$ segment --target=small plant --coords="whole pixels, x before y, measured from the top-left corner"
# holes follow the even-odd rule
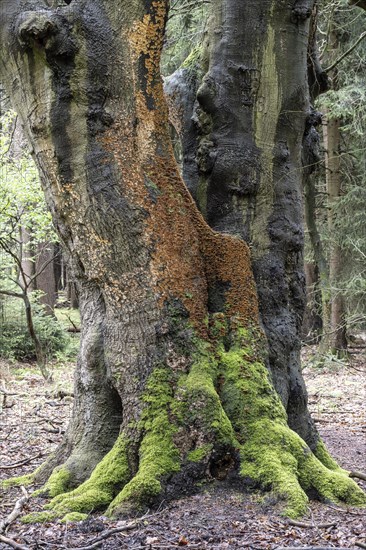
[[[20,304],[17,300],[9,300],[6,307],[7,311],[0,325],[0,356],[8,359],[20,361],[32,361],[37,359],[37,356],[34,342],[29,333],[27,325],[24,317],[21,313]],[[32,304],[34,326],[46,360],[50,360],[66,350],[70,345],[71,338],[59,322],[52,316],[45,314],[42,307],[36,302]]]

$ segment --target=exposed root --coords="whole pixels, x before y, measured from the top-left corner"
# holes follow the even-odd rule
[[[288,427],[286,412],[279,398],[270,382],[267,370],[261,362],[252,360],[254,350],[250,344],[251,340],[246,332],[242,331],[241,336],[229,352],[221,351],[221,362],[224,367],[224,375],[225,381],[222,394],[224,406],[232,423],[243,441],[241,448],[241,475],[255,481],[264,488],[269,488],[287,502],[284,514],[295,519],[305,513],[308,501],[307,493],[314,489],[320,498],[335,502],[343,502],[358,506],[366,505],[366,495],[330,457],[323,443],[319,442],[316,452],[320,459],[314,454],[300,437]]]
[[[109,505],[116,495],[120,487],[125,485],[131,476],[127,460],[126,445],[126,440],[122,434],[117,440],[113,448],[96,467],[88,480],[83,483],[76,489],[67,493],[61,493],[54,497],[46,507],[61,516],[70,512],[89,513],[97,509],[104,509]],[[61,468],[58,472],[62,472]]]
[[[170,422],[169,415],[174,397],[169,381],[169,372],[165,369],[157,369],[150,377],[144,399],[146,405],[140,424],[140,428],[145,434],[142,440],[139,451],[140,459],[138,473],[127,483],[116,497],[110,504],[107,513],[111,515],[125,515],[131,510],[140,508],[143,503],[148,503],[162,492],[162,481],[164,477],[180,470],[179,452],[172,440],[177,430],[176,426]]]
[[[52,514],[67,520],[97,509],[107,509],[108,516],[122,516],[142,510],[144,506],[157,502],[167,488],[194,463],[197,467],[196,472],[200,479],[209,477],[214,463],[224,450],[231,457],[240,457],[239,475],[282,498],[285,502],[284,514],[292,518],[300,517],[307,509],[309,491],[315,493],[323,500],[360,506],[366,505],[366,496],[346,472],[337,466],[321,441],[313,453],[302,439],[288,427],[285,410],[269,379],[268,372],[255,349],[256,337],[249,332],[240,329],[236,338],[232,338],[227,352],[223,343],[213,349],[206,343],[198,340],[193,360],[188,373],[162,366],[154,370],[150,377],[142,400],[145,406],[137,428],[138,437],[133,440],[140,440],[137,474],[131,471],[127,453],[129,442],[126,435],[121,434],[112,449],[95,468],[89,479],[70,492],[64,492],[69,482],[69,474],[66,466],[56,468],[43,489],[54,499],[46,506]],[[234,467],[238,460],[231,460],[230,468]],[[36,520],[36,516],[30,515],[25,520]]]

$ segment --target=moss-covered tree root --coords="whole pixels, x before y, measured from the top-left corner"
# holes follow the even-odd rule
[[[110,516],[128,515],[156,502],[167,495],[169,486],[182,487],[182,481],[189,477],[196,481],[214,477],[221,479],[232,469],[237,469],[244,486],[248,480],[266,490],[270,490],[284,501],[284,514],[295,519],[306,511],[309,491],[323,500],[359,506],[366,506],[366,496],[352,479],[332,460],[321,440],[313,453],[299,436],[288,427],[285,410],[269,379],[268,372],[255,348],[258,336],[240,328],[228,343],[227,331],[221,328],[224,335],[215,346],[197,340],[194,358],[188,370],[175,370],[162,366],[155,369],[148,380],[142,399],[145,405],[137,429],[139,435],[138,466],[135,472],[131,470],[129,436],[121,433],[112,449],[96,467],[88,480],[70,492],[65,492],[68,482],[68,473],[65,466],[57,467],[43,489],[52,499],[45,507],[54,516],[69,518],[71,514],[85,514],[101,508]],[[32,514],[24,521],[35,521],[38,517]]]

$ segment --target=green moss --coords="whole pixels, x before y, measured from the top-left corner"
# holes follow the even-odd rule
[[[277,421],[281,424],[286,424],[287,418],[285,410],[278,395],[275,391],[270,381],[268,372],[263,363],[252,359],[252,351],[250,347],[241,348],[236,344],[227,352],[221,347],[219,355],[219,359],[222,370],[223,383],[221,393],[221,399],[225,410],[236,432],[240,433],[243,438],[247,437],[251,424],[259,418],[267,417]]]
[[[187,455],[187,460],[191,462],[199,462],[203,460],[207,455],[209,455],[212,450],[213,446],[212,444],[207,444],[190,451]]]
[[[183,62],[181,65],[181,68],[186,69],[197,71],[200,67],[202,61],[201,60],[203,52],[203,49],[201,44],[195,46],[187,57]]]
[[[299,460],[299,480],[302,486],[306,489],[314,488],[323,499],[338,503],[345,503],[356,506],[366,506],[366,495],[351,478],[338,467],[338,471],[330,470],[316,458],[316,456],[309,451],[306,456],[305,460]]]
[[[287,426],[268,419],[260,419],[250,426],[247,440],[241,448],[241,475],[255,481],[266,489],[271,489],[277,495],[287,501],[287,506],[284,513],[290,517],[298,517],[305,512],[308,501],[308,497],[298,481],[298,461],[296,457],[297,452],[305,453],[305,445],[299,436],[290,430]]]
[[[68,488],[70,479],[70,472],[63,466],[59,466],[54,469],[47,482],[43,487],[33,493],[33,496],[46,495],[52,497],[65,492]]]
[[[21,522],[24,523],[28,524],[35,523],[43,523],[50,522],[54,521],[57,517],[57,515],[55,512],[47,511],[43,511],[41,512],[37,512],[31,513],[21,518]]]
[[[6,480],[1,481],[0,483],[3,488],[14,487],[24,486],[28,486],[33,484],[36,477],[42,469],[44,465],[42,464],[36,468],[32,473],[21,476],[10,478]]]
[[[322,440],[318,441],[314,454],[322,464],[330,470],[334,470],[346,474],[347,472],[341,468],[339,466],[336,462],[331,456],[328,451]]]
[[[70,492],[56,496],[46,507],[52,509],[59,515],[63,515],[69,512],[88,513],[94,510],[106,508],[118,491],[118,488],[124,485],[130,477],[130,474],[127,457],[127,446],[125,437],[120,435],[110,452],[106,455],[93,471],[90,477],[76,489]]]
[[[62,518],[61,523],[74,522],[78,522],[83,521],[88,518],[88,515],[86,514],[76,512],[72,512],[67,514]]]
[[[28,486],[30,485],[34,482],[35,472],[21,476],[10,478],[6,480],[2,480],[0,485],[4,488],[15,487],[24,486]]]
[[[169,417],[170,407],[174,398],[171,378],[173,374],[165,368],[159,368],[154,371],[149,379],[143,399],[146,404],[139,427],[144,435],[140,448],[140,462],[138,472],[111,503],[108,509],[109,515],[126,510],[130,507],[137,508],[144,504],[148,503],[161,492],[161,482],[162,478],[180,470],[180,458],[178,450],[174,444],[173,437],[177,430],[176,426]]]
[[[308,500],[306,492],[315,489],[321,497],[336,502],[342,501],[356,505],[363,505],[366,501],[366,496],[336,463],[332,460],[323,444],[319,443],[316,452],[320,460],[311,451],[303,440],[288,427],[286,412],[270,381],[267,369],[261,361],[253,359],[255,335],[241,330],[228,353],[221,347],[219,353],[219,360],[222,371],[221,376],[223,380],[221,395],[224,408],[242,444],[240,449],[241,463],[240,472],[243,477],[249,478],[265,488],[270,489],[286,501],[284,514],[290,517],[298,517],[306,511]]]
[[[195,355],[193,363],[184,385],[180,388],[180,393],[177,397],[186,403],[186,417],[185,421],[187,425],[192,425],[201,426],[202,431],[212,440],[235,448],[239,445],[234,432],[233,427],[222,405],[218,394],[215,387],[218,375],[218,364],[210,348],[204,343],[198,343],[198,350]]]

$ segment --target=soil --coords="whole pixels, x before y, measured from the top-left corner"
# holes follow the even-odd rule
[[[62,524],[58,522],[33,525],[22,524],[20,518],[11,524],[6,533],[8,538],[27,549],[68,549],[89,547],[107,549],[171,549],[181,547],[212,550],[246,548],[250,549],[311,548],[366,548],[366,514],[364,510],[341,507],[330,503],[311,502],[307,515],[298,522],[291,522],[281,516],[281,502],[277,502],[268,494],[238,492],[237,488],[217,482],[205,486],[200,493],[172,502],[163,504],[158,511],[152,511],[143,517],[123,522],[114,522],[97,513],[92,513],[84,522]],[[64,364],[54,368],[54,381],[46,384],[33,365],[14,365],[0,363],[0,479],[32,472],[61,440],[72,406],[72,366]],[[348,470],[366,472],[366,424],[365,413],[366,391],[366,351],[361,349],[352,354],[349,362],[329,361],[320,368],[315,359],[315,348],[308,348],[304,353],[304,373],[308,386],[310,407],[320,433],[333,456]],[[2,500],[0,504],[0,522],[10,514],[16,502],[22,495],[20,489],[2,490]],[[40,509],[45,502],[40,499],[31,499],[23,509],[23,514]],[[0,550],[10,547],[0,542]],[[360,481],[360,485],[366,490],[366,482]]]

